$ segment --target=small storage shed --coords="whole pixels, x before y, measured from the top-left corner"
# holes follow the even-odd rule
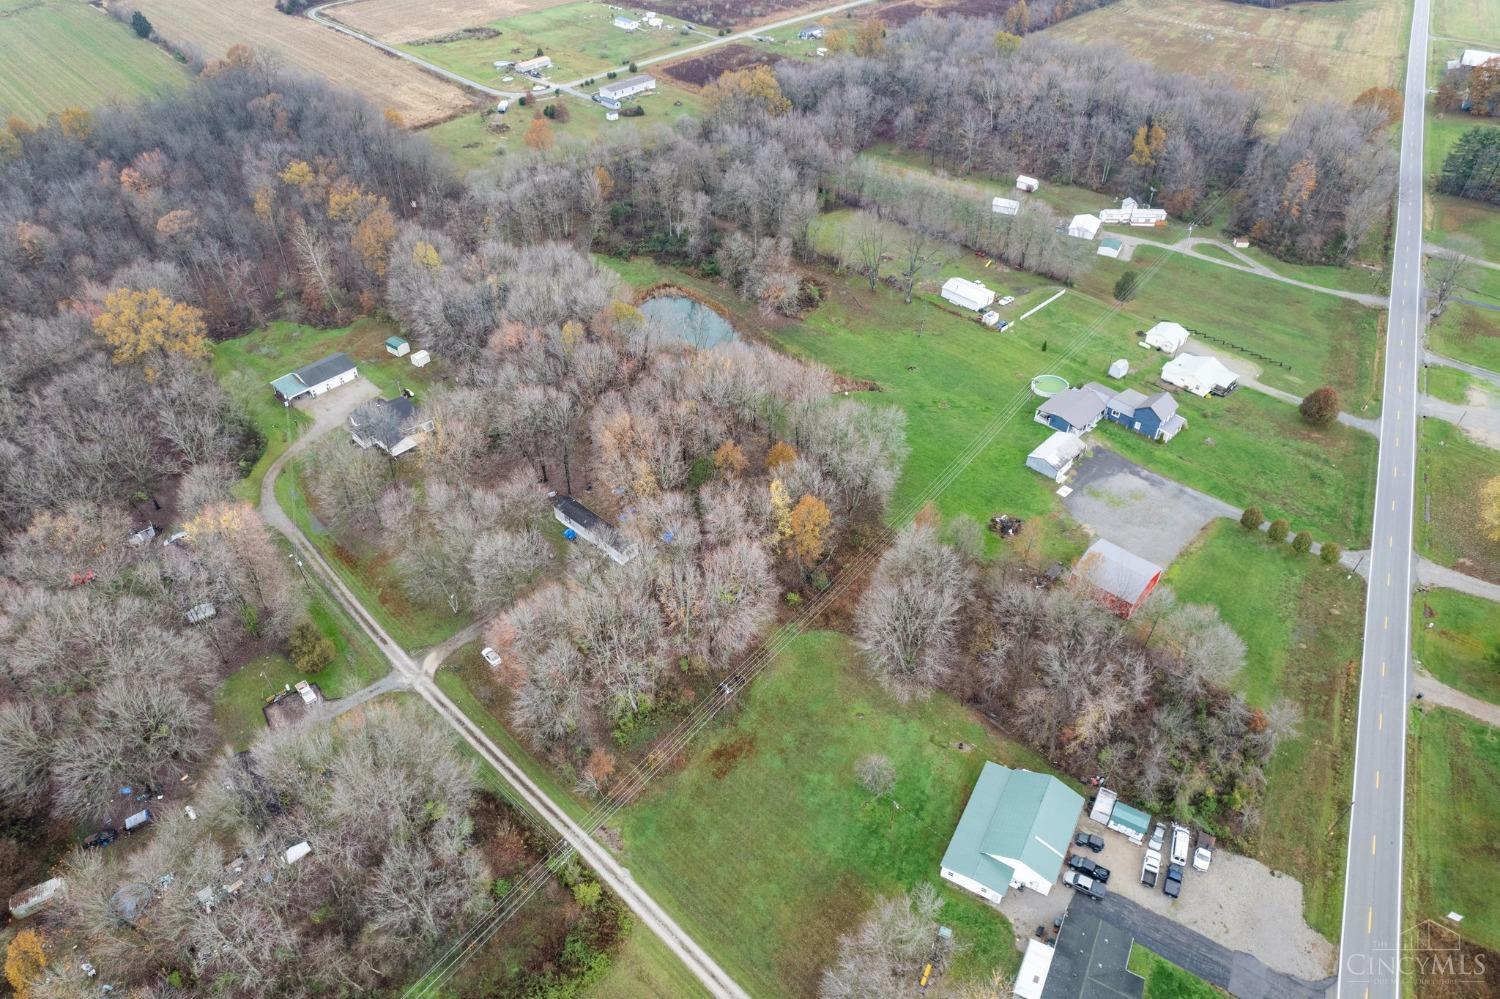
[[[1123,243],[1118,239],[1112,237],[1108,237],[1100,241],[1097,255],[1104,256],[1108,258],[1117,259],[1120,255],[1123,249]]]
[[[1019,212],[1020,204],[1019,200],[1000,197],[994,197],[992,200],[992,212],[1010,216],[1016,216]]]
[[[397,357],[406,356],[410,351],[409,342],[404,338],[394,335],[387,338],[385,342],[385,348],[389,354]]]
[[[431,356],[427,350],[423,349],[414,352],[410,354],[409,358],[412,365],[418,367],[424,367],[430,362]]]
[[[1027,456],[1025,464],[1029,468],[1056,482],[1061,482],[1085,448],[1079,437],[1063,431],[1055,431]]]
[[[1138,846],[1142,844],[1149,828],[1150,816],[1141,810],[1122,802],[1116,802],[1107,823],[1108,828],[1121,833],[1127,837],[1131,843]]]
[[[1111,363],[1108,368],[1108,375],[1113,378],[1119,379],[1125,377],[1129,371],[1129,365],[1127,359],[1121,358]]]
[[[1144,340],[1147,345],[1170,354],[1174,354],[1184,346],[1191,335],[1189,331],[1178,323],[1163,321],[1156,324],[1145,333]]]
[[[1035,192],[1039,187],[1039,179],[1026,175],[1018,175],[1015,182],[1015,189],[1025,192]]]
[[[945,282],[941,290],[941,298],[960,307],[974,311],[980,311],[988,308],[996,298],[996,293],[978,282],[974,282],[958,277],[952,277]]]

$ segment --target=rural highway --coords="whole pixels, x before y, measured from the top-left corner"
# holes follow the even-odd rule
[[[410,62],[429,72],[459,85],[492,97],[516,99],[530,94],[529,87],[516,91],[504,91],[471,79],[377,39],[326,16],[324,12],[360,0],[334,0],[305,10],[306,16],[314,22],[372,46],[386,53]],[[761,25],[725,36],[716,36],[705,42],[635,61],[637,68],[693,55],[726,44],[743,40],[805,21],[827,16],[865,5],[874,0],[848,0],[842,3]],[[591,96],[580,89],[586,80],[603,76],[606,70],[567,82],[542,81],[550,88],[560,89],[585,100]]]
[[[1401,987],[1403,835],[1413,564],[1413,545],[1418,414],[1417,374],[1422,362],[1425,315],[1423,284],[1423,135],[1430,0],[1416,0],[1406,62],[1396,227],[1390,295],[1372,546],[1369,565],[1338,979],[1338,999],[1395,999]]]
[[[261,484],[260,509],[267,523],[288,539],[305,570],[310,572],[368,636],[393,668],[390,687],[410,689],[424,699],[500,776],[533,814],[541,817],[629,908],[636,918],[658,936],[715,999],[748,999],[748,995],[631,877],[615,858],[543,790],[445,695],[428,672],[389,636],[281,507],[275,495],[275,481],[287,464],[325,433],[337,432],[355,406],[376,394],[375,387],[362,378],[323,405],[312,428],[272,464]],[[467,958],[467,947],[459,956]]]

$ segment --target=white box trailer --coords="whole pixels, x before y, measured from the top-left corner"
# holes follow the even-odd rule
[[[952,277],[945,282],[941,290],[941,298],[962,308],[978,312],[987,309],[996,298],[996,293],[978,282],[974,282],[958,277]]]

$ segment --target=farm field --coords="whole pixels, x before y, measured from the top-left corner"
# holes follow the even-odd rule
[[[1493,4],[1486,0],[1435,0],[1432,6],[1431,32],[1434,36],[1485,43],[1500,43],[1500,26],[1497,22]]]
[[[1395,85],[1405,44],[1408,6],[1398,0],[1345,0],[1337,4],[1297,4],[1274,10],[1213,0],[1122,0],[1116,4],[1075,17],[1045,29],[1048,35],[1084,42],[1107,41],[1167,71],[1192,73],[1260,92],[1266,96],[1268,124],[1283,127],[1303,103],[1330,99],[1348,102],[1371,85]]]
[[[1500,731],[1444,708],[1413,709],[1409,729],[1408,770],[1406,781],[1406,918],[1409,926],[1427,918],[1451,926],[1444,917],[1451,911],[1464,915],[1460,929],[1463,939],[1493,951],[1500,950],[1500,897],[1490,890],[1486,879],[1473,877],[1474,871],[1493,865],[1500,836],[1500,797],[1492,792],[1500,778]]]
[[[330,10],[329,14],[340,22],[383,41],[391,43],[409,43],[561,5],[567,0],[358,0]]]
[[[0,122],[13,116],[36,124],[67,107],[91,108],[163,93],[187,80],[186,72],[161,48],[137,37],[128,27],[79,0],[0,0]]]
[[[135,0],[135,4],[150,20],[160,35],[178,47],[198,50],[206,60],[218,58],[233,44],[245,44],[281,59],[289,65],[341,87],[354,90],[368,97],[378,108],[392,108],[400,112],[407,124],[415,127],[445,119],[471,104],[468,93],[411,65],[303,17],[283,14],[268,3],[229,5],[211,0]]]
[[[1416,536],[1418,551],[1437,563],[1491,582],[1500,583],[1500,543],[1486,538],[1479,521],[1478,493],[1487,480],[1500,475],[1500,453],[1470,441],[1456,426],[1430,418],[1421,422]]]
[[[827,631],[801,635],[750,689],[739,714],[703,740],[681,770],[661,780],[618,818],[625,865],[753,995],[815,994],[818,975],[836,951],[838,936],[857,925],[876,896],[901,894],[921,882],[938,884],[945,903],[941,917],[963,947],[948,975],[953,981],[979,980],[1000,964],[1013,972],[1019,961],[1005,917],[938,879],[937,866],[984,760],[1046,771],[1034,755],[997,736],[945,694],[909,704],[895,703],[858,669],[848,638]],[[872,751],[889,756],[899,777],[889,800],[874,800],[853,779],[854,762]]]
[[[1477,697],[1500,704],[1500,615],[1492,602],[1450,590],[1434,589],[1416,594],[1413,613],[1416,624],[1413,645],[1414,655],[1435,678],[1448,685]]]
[[[1238,685],[1251,707],[1264,709],[1283,697],[1297,707],[1300,718],[1297,736],[1282,743],[1269,763],[1259,829],[1237,848],[1302,881],[1306,921],[1333,942],[1338,940],[1345,854],[1344,828],[1352,757],[1364,590],[1362,581],[1250,532],[1231,521],[1222,520],[1210,525],[1170,568],[1165,580],[1184,601],[1211,604],[1246,643],[1247,667]]]
[[[581,0],[489,22],[486,26],[501,32],[496,38],[466,38],[442,42],[404,42],[399,47],[433,63],[480,82],[503,87],[502,75],[512,75],[493,68],[496,60],[518,61],[531,57],[540,49],[553,60],[554,66],[543,75],[553,80],[567,81],[624,67],[627,63],[707,41],[710,37],[694,33],[681,33],[679,22],[667,21],[667,28],[626,31],[612,25],[617,12],[602,3]],[[527,90],[534,80],[517,74],[514,89]],[[449,30],[476,26],[454,23]]]

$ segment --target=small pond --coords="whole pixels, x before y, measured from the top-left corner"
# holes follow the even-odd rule
[[[640,304],[639,309],[643,315],[665,333],[700,349],[711,348],[737,339],[737,335],[730,323],[711,308],[685,295],[667,293],[655,295]]]

